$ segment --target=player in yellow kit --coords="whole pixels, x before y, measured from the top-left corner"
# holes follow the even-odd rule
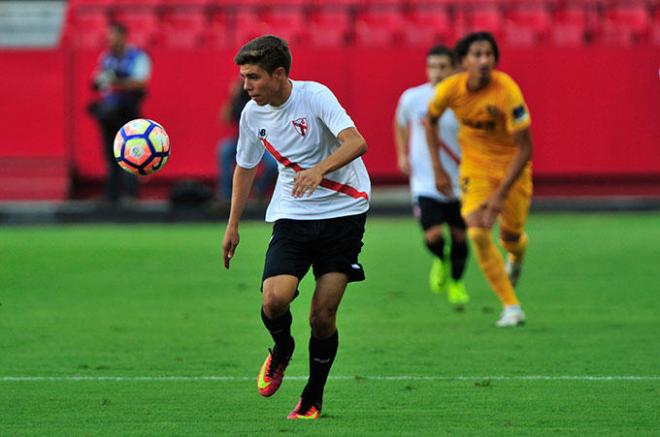
[[[432,151],[440,147],[437,126],[438,120],[447,108],[452,109],[459,121],[459,143],[463,154],[459,172],[462,200],[462,213],[468,227],[468,234],[474,246],[478,261],[490,285],[502,302],[504,309],[496,325],[501,327],[522,325],[526,320],[514,289],[520,274],[521,266],[527,245],[527,236],[524,231],[532,195],[531,164],[532,146],[529,111],[517,84],[505,73],[495,70],[499,57],[498,47],[493,36],[485,31],[467,35],[456,44],[455,52],[465,71],[448,78],[439,84],[429,105],[426,127],[427,142]],[[431,153],[437,189],[448,194],[451,189],[450,181],[435,153]],[[499,220],[501,243],[508,253],[507,265],[492,239],[491,228]]]

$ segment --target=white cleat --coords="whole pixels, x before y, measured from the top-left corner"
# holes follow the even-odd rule
[[[522,262],[515,263],[509,258],[506,262],[505,267],[505,271],[510,280],[513,287],[516,287],[518,281],[520,277],[522,268]]]
[[[517,305],[510,305],[505,307],[501,314],[500,319],[496,323],[496,327],[506,327],[519,326],[524,325],[526,318],[524,313],[521,308]]]

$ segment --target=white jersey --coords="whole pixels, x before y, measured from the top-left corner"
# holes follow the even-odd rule
[[[423,121],[427,112],[428,104],[432,97],[435,89],[432,84],[427,83],[406,90],[401,96],[397,107],[396,116],[397,123],[401,126],[409,126],[410,130],[409,143],[409,158],[411,170],[410,181],[410,186],[413,199],[423,196],[446,202],[457,199],[460,194],[458,183],[458,169],[461,153],[457,138],[459,125],[452,110],[447,109],[439,120],[440,139],[447,146],[448,150],[443,147],[439,150],[440,160],[451,181],[455,197],[449,198],[438,191],[435,186],[435,179],[424,130]]]
[[[302,169],[311,168],[326,158],[340,146],[337,136],[342,130],[356,126],[332,92],[325,86],[316,82],[292,80],[292,92],[285,103],[277,107],[269,105],[259,106],[253,101],[248,102],[241,115],[236,160],[238,166],[245,168],[254,168],[260,161],[266,148],[278,162],[279,173],[272,198],[266,212],[266,221],[271,222],[281,219],[316,220],[359,214],[368,211],[371,186],[368,173],[361,158],[357,158],[343,167],[325,175],[323,181],[312,195],[295,198],[292,194],[295,173]]]

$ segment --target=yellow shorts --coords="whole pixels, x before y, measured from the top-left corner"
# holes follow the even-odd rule
[[[528,165],[510,190],[499,218],[500,227],[513,233],[522,233],[528,216],[533,190],[530,165]],[[465,218],[478,209],[495,191],[505,175],[481,174],[474,172],[467,173],[459,176],[462,206],[460,214]]]

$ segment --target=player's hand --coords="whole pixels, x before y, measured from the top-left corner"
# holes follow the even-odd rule
[[[230,266],[230,262],[234,255],[237,247],[240,241],[239,233],[237,229],[228,227],[225,232],[222,244],[222,248],[224,263],[224,267],[228,270]]]
[[[398,157],[397,162],[398,167],[401,172],[405,175],[409,176],[410,174],[410,164],[407,156],[403,155],[403,156]]]
[[[311,196],[323,179],[323,175],[321,171],[315,167],[301,171],[295,174],[292,193],[294,197],[299,198],[307,194],[307,196]]]
[[[452,186],[451,182],[449,178],[445,172],[441,172],[435,171],[435,184],[438,191],[447,196],[452,197],[453,195]]]
[[[492,228],[498,216],[502,211],[505,200],[504,196],[497,192],[494,193],[480,206],[482,222],[482,226],[488,228]]]

